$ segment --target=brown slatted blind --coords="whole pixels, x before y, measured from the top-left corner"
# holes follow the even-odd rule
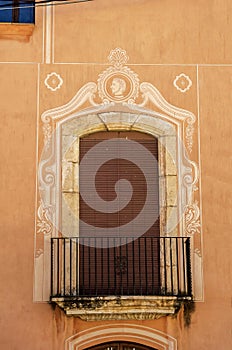
[[[149,135],[132,131],[134,132],[101,132],[89,135],[80,140],[80,160],[93,147],[103,140],[122,138],[128,140],[128,144],[124,145],[131,148],[130,140],[136,141],[145,147],[157,160],[156,164],[152,164],[146,170],[150,172],[154,177],[155,194],[150,204],[150,209],[135,228],[132,224],[131,236],[135,235],[133,230],[141,230],[141,236],[148,238],[145,240],[137,239],[132,242],[119,247],[106,249],[83,247],[80,252],[81,261],[80,270],[80,285],[83,286],[83,294],[139,294],[154,294],[159,287],[159,246],[158,241],[151,240],[147,237],[159,237],[159,192],[158,169],[158,140]],[[123,158],[123,153],[119,158],[110,160],[100,167],[96,177],[95,185],[99,195],[106,201],[111,201],[115,199],[116,195],[114,188],[118,180],[122,179],[126,179],[131,183],[133,190],[133,194],[129,203],[122,209],[114,213],[102,213],[90,207],[80,197],[80,219],[92,226],[96,227],[100,233],[100,228],[115,228],[115,236],[118,236],[118,227],[123,237],[122,225],[133,222],[133,221],[141,211],[146,200],[147,192],[147,187],[146,180],[142,171],[137,165],[130,161]],[[153,225],[143,233],[146,219],[147,220],[148,216],[154,218]],[[85,179],[80,171],[80,189]],[[127,194],[120,192],[119,198]],[[115,139],[115,149],[119,143]],[[135,260],[139,260],[139,264],[136,264]],[[141,152],[141,158],[145,154]],[[100,161],[96,157],[96,162]],[[93,167],[90,163],[90,169]],[[81,230],[79,235],[82,236]],[[128,148],[124,149],[128,152]]]

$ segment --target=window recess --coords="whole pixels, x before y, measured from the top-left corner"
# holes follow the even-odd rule
[[[0,0],[0,22],[5,23],[24,23],[33,24],[35,19],[35,7],[34,9],[35,1],[33,0]]]

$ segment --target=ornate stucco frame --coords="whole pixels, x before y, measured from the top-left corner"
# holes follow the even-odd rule
[[[190,159],[191,150],[198,147],[198,134],[195,138],[197,142],[193,143],[195,114],[169,104],[152,84],[144,82],[140,84],[137,74],[124,65],[128,59],[124,50],[116,49],[111,52],[109,59],[113,65],[99,75],[98,83],[90,82],[84,85],[76,94],[70,102],[63,106],[46,111],[42,114],[38,134],[39,145],[43,139],[43,146],[40,150],[40,160],[38,166],[38,190],[36,234],[34,300],[39,301],[48,301],[50,296],[50,238],[61,232],[69,231],[73,228],[78,229],[78,208],[73,207],[68,197],[78,195],[78,184],[73,180],[78,171],[78,137],[91,133],[104,130],[134,130],[149,133],[159,139],[161,231],[162,235],[192,236],[192,246],[193,278],[194,296],[196,300],[202,300],[203,292],[201,247],[196,236],[201,234],[199,198],[200,194],[197,186],[199,179],[199,168],[197,162]],[[128,75],[127,81],[133,85],[128,91],[125,98],[117,99],[107,91],[107,78],[119,75]],[[66,211],[68,202],[71,207],[72,214]],[[100,97],[96,103],[95,99],[96,95]],[[135,102],[140,99],[140,103]],[[149,104],[149,109],[145,106]]]

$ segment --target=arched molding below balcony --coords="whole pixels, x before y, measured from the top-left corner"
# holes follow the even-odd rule
[[[177,350],[177,340],[173,337],[165,333],[155,329],[149,327],[126,323],[126,324],[121,323],[112,325],[92,327],[85,331],[76,334],[67,339],[65,343],[65,350],[83,350],[92,346],[98,345],[105,342],[116,341],[125,341],[134,342],[160,350]]]

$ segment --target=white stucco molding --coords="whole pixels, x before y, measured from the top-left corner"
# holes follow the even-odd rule
[[[194,114],[186,110],[179,108],[168,103],[157,89],[157,88],[150,83],[145,82],[140,85],[140,90],[143,94],[144,99],[140,106],[144,106],[150,101],[157,107],[161,110],[166,114],[170,116],[175,120],[178,120],[182,122],[187,124],[185,134],[187,148],[190,152],[192,151],[193,141],[194,124],[196,120],[196,118]]]
[[[170,104],[162,95],[155,86],[147,82],[139,83],[139,77],[130,70],[125,70],[129,76],[126,82],[126,88],[125,95],[122,88],[122,98],[115,97],[113,91],[110,96],[110,83],[117,76],[117,72],[121,74],[123,65],[127,61],[123,58],[126,51],[117,48],[117,54],[109,55],[113,57],[114,74],[111,78],[112,71],[107,70],[101,74],[96,82],[89,82],[80,88],[75,95],[67,104],[45,111],[41,116],[38,134],[38,144],[44,144],[43,151],[39,154],[38,175],[38,188],[39,192],[37,205],[38,217],[36,228],[35,268],[35,300],[49,300],[50,286],[45,286],[49,281],[49,257],[45,257],[45,252],[49,255],[49,246],[45,247],[50,237],[56,235],[60,224],[60,194],[61,186],[60,179],[61,157],[61,145],[62,131],[65,125],[70,125],[73,134],[72,141],[84,135],[101,130],[136,130],[158,137],[160,144],[164,146],[176,161],[177,167],[178,189],[178,212],[185,211],[185,218],[179,222],[179,231],[181,235],[190,235],[201,234],[200,219],[200,204],[198,187],[199,173],[198,160],[189,158],[192,149],[197,150],[199,140],[195,136],[194,124],[196,119],[193,113]],[[199,290],[196,294],[202,297],[202,281],[198,281],[196,285]],[[135,91],[135,87],[129,85],[139,84],[139,89],[133,95],[133,102],[128,91]],[[197,261],[197,269],[199,270],[202,263],[202,256]],[[106,101],[103,89],[107,89],[107,95],[111,97]],[[171,147],[172,139],[176,140],[174,152]],[[198,242],[195,248],[202,250]],[[104,82],[100,81],[104,76]],[[116,59],[121,60],[118,64]],[[46,272],[41,274],[40,270]],[[195,142],[193,144],[193,134]]]
[[[158,350],[177,350],[177,340],[173,337],[168,334],[150,327],[120,322],[119,324],[107,325],[107,327],[103,326],[99,326],[88,328],[88,330],[80,332],[68,338],[65,342],[65,350],[82,350],[88,347],[94,346],[105,342],[109,342],[117,340],[118,341],[129,341],[145,345]]]

